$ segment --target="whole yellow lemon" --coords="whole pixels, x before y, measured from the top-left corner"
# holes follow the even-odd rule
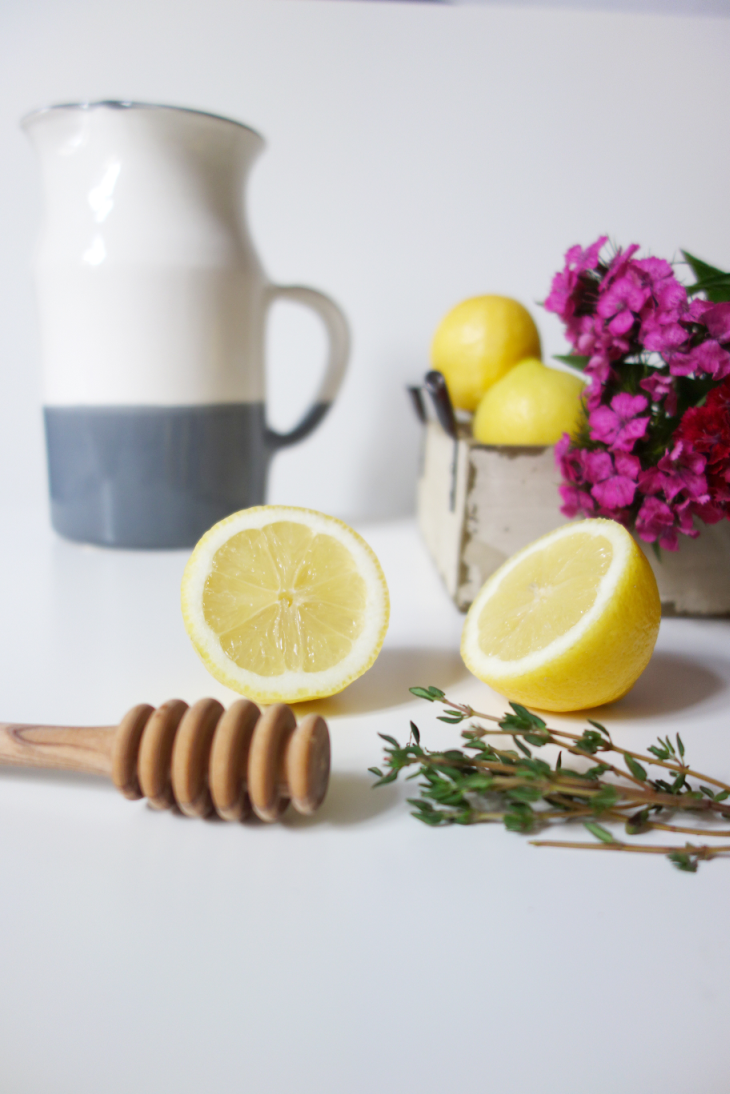
[[[529,358],[517,364],[488,390],[480,402],[473,420],[473,436],[480,443],[498,445],[547,445],[556,443],[564,432],[574,434],[582,419],[584,411],[581,399],[584,383],[579,377],[547,367],[536,358]]]
[[[453,404],[456,408],[473,411],[486,391],[515,364],[526,357],[539,356],[541,351],[538,331],[528,311],[517,300],[497,295],[485,295],[465,300],[450,311],[438,326],[431,347],[432,367],[443,374]]]

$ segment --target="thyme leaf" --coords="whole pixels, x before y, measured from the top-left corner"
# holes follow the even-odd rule
[[[549,727],[543,719],[520,704],[509,703],[511,710],[499,717],[474,711],[470,706],[451,701],[440,688],[411,687],[412,695],[444,708],[437,720],[450,724],[470,723],[462,732],[463,748],[434,751],[422,747],[420,729],[411,721],[409,742],[402,747],[393,736],[379,734],[386,744],[382,767],[370,767],[376,787],[394,782],[407,767],[413,769],[405,778],[417,780],[418,797],[408,798],[414,817],[430,827],[499,822],[509,831],[527,834],[579,821],[594,838],[591,842],[532,840],[533,845],[664,855],[679,871],[695,873],[700,861],[730,854],[730,844],[684,844],[673,846],[627,842],[617,839],[604,823],[621,823],[627,836],[641,835],[656,829],[666,832],[707,837],[730,836],[730,831],[668,823],[678,812],[697,815],[705,821],[730,821],[730,785],[693,770],[685,760],[685,746],[680,736],[660,738],[642,754],[618,746],[605,726],[591,719],[580,735]],[[564,765],[564,753],[585,759],[599,756],[599,762],[582,771]],[[556,762],[534,755],[530,749],[552,745],[558,749]],[[498,737],[505,737],[514,747],[500,748]],[[660,777],[650,777],[650,770],[663,769]]]

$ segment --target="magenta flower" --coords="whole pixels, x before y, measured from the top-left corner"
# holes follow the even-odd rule
[[[587,452],[585,457],[586,475],[588,481],[592,484],[591,493],[598,503],[604,513],[618,519],[618,514],[614,511],[623,509],[633,503],[637,485],[637,479],[640,469],[640,462],[637,457],[619,452],[614,458],[607,452],[600,450]]]
[[[670,373],[675,376],[683,376],[693,374],[708,375],[717,381],[721,380],[730,375],[730,352],[722,348],[717,340],[711,339],[697,345],[687,352],[674,353],[669,359],[669,365]]]
[[[565,256],[565,265],[563,270],[557,273],[553,279],[550,293],[545,302],[546,310],[556,312],[565,322],[574,316],[578,301],[581,275],[588,271],[593,270],[598,266],[600,251],[606,242],[608,237],[603,236],[585,250],[578,245],[569,249]]]
[[[648,401],[644,395],[633,396],[625,392],[621,392],[612,398],[610,408],[603,405],[590,412],[588,421],[592,439],[608,445],[612,450],[630,452],[637,441],[645,435],[649,421],[649,416],[639,416],[647,409]]]
[[[630,331],[639,313],[651,295],[649,288],[641,283],[633,270],[629,269],[624,275],[613,281],[606,290],[600,294],[595,313],[601,318],[608,320],[608,330],[614,335],[623,335]]]
[[[581,448],[571,448],[571,439],[568,433],[564,433],[555,446],[555,455],[556,463],[563,478],[571,483],[581,485],[586,482],[585,473],[585,460],[587,453]]]
[[[591,492],[603,510],[613,510],[626,508],[633,503],[638,484],[629,477],[621,475],[613,475],[593,487]]]
[[[677,397],[676,388],[672,376],[657,372],[639,382],[639,387],[648,392],[652,402],[659,403],[665,399],[664,409],[670,417],[675,416],[677,411]]]
[[[670,452],[663,455],[656,466],[643,471],[639,476],[639,486],[643,494],[654,495],[663,492],[667,502],[672,502],[684,491],[684,500],[701,505],[708,503],[710,498],[704,473],[706,462],[704,457],[690,449],[685,442],[679,441]]]
[[[586,451],[584,459],[586,481],[593,484],[598,483],[606,479],[614,473],[614,467],[612,458],[609,452],[601,450],[596,450],[592,451]]]
[[[595,511],[595,501],[588,492],[580,489],[572,484],[564,483],[559,486],[559,492],[563,501],[560,511],[567,517],[571,519],[578,515],[589,516],[593,515]]]
[[[639,336],[646,350],[663,354],[674,352],[688,341],[689,333],[683,325],[678,322],[673,310],[663,310],[659,308],[650,308],[645,310],[642,320]]]
[[[574,247],[566,254],[564,269],[555,276],[546,307],[562,317],[573,352],[585,358],[584,370],[589,381],[583,395],[588,414],[589,448],[578,447],[565,434],[556,448],[556,460],[562,476],[562,512],[567,516],[606,516],[632,526],[639,537],[676,551],[680,534],[696,538],[698,519],[712,524],[730,515],[730,301],[718,303],[696,298],[690,300],[669,263],[655,257],[636,258],[636,244],[605,259],[600,254],[606,241],[604,236],[588,248]],[[705,381],[696,387],[679,381],[684,375]],[[633,451],[643,439],[639,455]]]
[[[638,535],[647,542],[654,542],[658,539],[661,546],[672,551],[678,549],[678,540],[673,513],[669,506],[655,497],[649,497],[643,503],[636,517],[635,528]]]
[[[675,312],[678,317],[687,307],[687,297],[686,290],[676,278],[672,266],[664,260],[653,257],[637,260],[632,264],[645,278],[658,309],[664,312]]]
[[[624,250],[619,250],[608,265],[608,269],[603,283],[604,287],[610,286],[612,282],[623,277],[632,264],[633,255],[639,250],[639,244],[632,244]]]
[[[722,302],[713,305],[704,312],[703,321],[707,328],[712,338],[720,342],[726,342],[730,341],[730,302]]]
[[[703,320],[705,313],[714,306],[710,301],[696,297],[690,301],[683,319],[687,322],[701,323]]]

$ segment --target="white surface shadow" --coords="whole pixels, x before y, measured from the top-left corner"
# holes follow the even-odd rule
[[[435,684],[445,690],[469,676],[457,651],[449,649],[385,648],[369,671],[339,694],[328,698],[292,705],[298,719],[308,712],[316,712],[326,718],[364,714],[412,703],[413,699],[409,692],[409,687]]]
[[[326,799],[316,814],[310,817],[301,816],[290,807],[281,822],[288,828],[306,828],[316,825],[327,825],[341,827],[360,824],[384,814],[401,805],[402,793],[394,783],[374,790],[375,776],[368,773],[347,772],[343,773],[333,771]]]
[[[727,680],[716,670],[689,657],[673,652],[656,651],[642,675],[629,693],[615,703],[607,705],[594,712],[597,718],[608,717],[614,721],[670,715],[704,704],[727,688]]]

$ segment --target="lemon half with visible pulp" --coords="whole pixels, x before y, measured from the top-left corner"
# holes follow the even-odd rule
[[[463,631],[461,653],[468,670],[508,699],[544,710],[565,712],[597,706],[620,698],[631,688],[650,660],[658,633],[661,609],[656,581],[646,557],[626,529],[612,520],[593,519],[562,526],[515,554],[488,579],[469,610]]]
[[[303,701],[335,694],[367,670],[376,659],[386,633],[389,616],[389,596],[382,569],[372,549],[353,529],[334,517],[306,509],[281,506],[260,506],[237,512],[212,527],[197,544],[185,570],[182,583],[182,611],[187,632],[208,670],[223,684],[262,704]]]

